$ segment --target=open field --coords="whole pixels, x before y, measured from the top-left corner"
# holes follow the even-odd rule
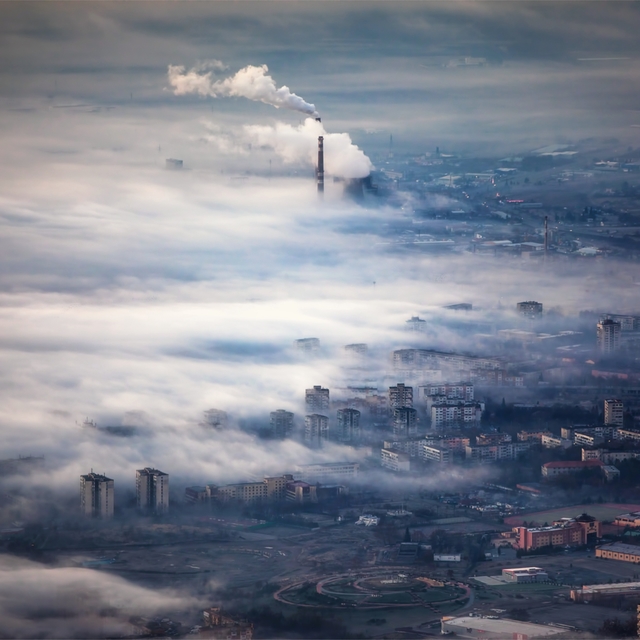
[[[539,525],[552,522],[564,517],[575,517],[580,515],[585,512],[601,521],[611,521],[617,516],[622,514],[640,510],[640,504],[627,504],[605,503],[603,504],[580,504],[543,511],[528,513],[510,517],[504,520],[505,524],[512,526],[519,526],[524,522],[531,523],[532,521]]]

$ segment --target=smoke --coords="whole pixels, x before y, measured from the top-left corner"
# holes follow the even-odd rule
[[[275,82],[269,74],[267,65],[254,66],[250,65],[240,70],[234,75],[222,80],[213,80],[213,72],[224,66],[218,61],[214,61],[203,68],[202,64],[187,71],[184,66],[168,65],[168,78],[175,95],[183,95],[194,93],[204,96],[219,97],[244,97],[250,100],[262,102],[278,108],[284,108],[310,115],[314,117],[318,116],[315,106],[307,102],[295,94],[286,86],[277,88]]]
[[[348,133],[328,133],[322,124],[312,118],[307,118],[303,124],[293,126],[283,123],[272,125],[245,125],[241,131],[234,134],[220,131],[218,126],[206,122],[210,134],[200,139],[216,145],[221,152],[246,155],[248,145],[252,148],[266,148],[274,151],[285,164],[295,164],[316,165],[318,136],[324,136],[325,174],[347,179],[362,178],[370,174],[373,164],[360,148],[354,144]]]

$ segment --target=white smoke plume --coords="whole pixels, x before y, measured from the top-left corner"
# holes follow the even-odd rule
[[[251,144],[262,147],[272,148],[282,159],[285,163],[308,163],[315,165],[317,156],[318,136],[324,136],[325,170],[327,174],[347,179],[362,178],[369,175],[373,167],[370,160],[359,147],[354,144],[348,133],[328,133],[322,124],[312,118],[307,118],[303,124],[296,126],[280,123],[273,126],[249,125],[244,127],[245,134]]]
[[[168,79],[175,95],[183,95],[194,93],[204,96],[219,97],[244,97],[254,101],[259,101],[277,108],[285,108],[316,117],[318,116],[315,106],[307,102],[284,86],[277,88],[274,80],[268,73],[267,65],[254,66],[250,65],[238,71],[235,75],[218,81],[213,78],[214,71],[224,66],[216,60],[215,64],[199,65],[187,71],[184,66],[168,65]]]

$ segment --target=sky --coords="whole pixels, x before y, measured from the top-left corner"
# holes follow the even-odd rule
[[[134,469],[153,465],[169,473],[175,486],[287,471],[297,463],[354,458],[360,455],[335,445],[319,453],[295,443],[265,443],[235,427],[244,420],[267,423],[269,411],[283,408],[302,416],[304,389],[316,384],[336,388],[363,377],[344,365],[342,345],[367,341],[378,360],[368,380],[378,385],[390,367],[387,357],[393,348],[408,346],[404,320],[418,314],[431,322],[425,346],[473,349],[473,344],[446,330],[440,306],[470,300],[487,319],[525,294],[569,314],[601,304],[633,305],[633,292],[601,287],[607,276],[604,266],[558,274],[533,272],[527,265],[507,271],[490,259],[391,252],[380,249],[377,230],[404,215],[393,208],[363,206],[342,198],[340,187],[329,180],[323,205],[316,197],[312,158],[318,131],[327,135],[328,176],[352,177],[366,173],[392,134],[395,146],[421,154],[439,148],[457,153],[508,154],[560,142],[639,135],[630,125],[640,124],[639,5],[625,2],[254,2],[0,3],[0,284],[0,420],[4,456],[45,455],[47,471],[34,479],[68,496],[77,493],[79,475],[92,468],[115,478],[117,487],[134,487]],[[169,67],[210,76],[210,87],[247,68],[264,66],[276,89],[284,87],[320,112],[321,125],[303,112],[250,99],[227,89],[216,97],[175,89]],[[131,439],[115,439],[80,427],[85,417],[105,425],[134,425],[139,433]],[[223,409],[232,416],[229,432],[213,434],[201,425],[204,410]],[[304,360],[291,348],[295,338],[319,337],[324,351],[317,359]],[[183,159],[183,171],[165,170],[165,158]],[[457,66],[464,58],[485,58],[484,66]]]

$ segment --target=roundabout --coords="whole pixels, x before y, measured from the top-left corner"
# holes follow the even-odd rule
[[[301,607],[324,608],[338,608],[353,607],[362,609],[408,607],[422,606],[431,609],[436,605],[450,604],[463,606],[469,595],[469,589],[452,583],[432,579],[416,571],[409,571],[405,568],[391,568],[364,572],[351,572],[298,582],[283,587],[274,594],[274,598],[283,603]]]

